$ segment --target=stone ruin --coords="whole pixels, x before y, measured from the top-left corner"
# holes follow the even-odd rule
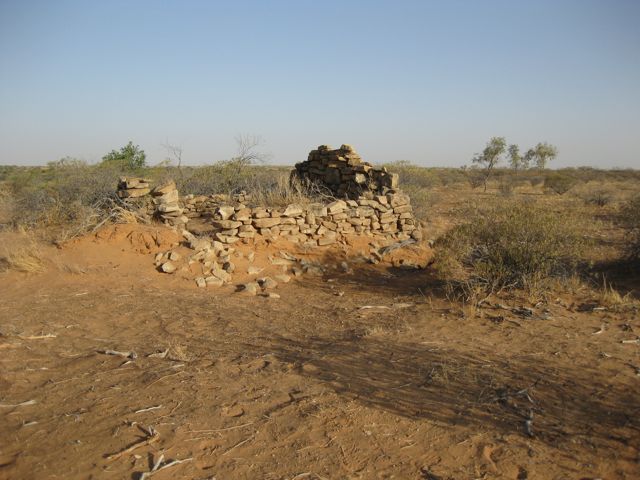
[[[315,184],[330,191],[334,199],[326,203],[294,204],[281,208],[261,206],[250,206],[250,197],[245,193],[233,195],[188,195],[181,197],[174,181],[152,188],[148,180],[140,178],[122,178],[118,186],[118,195],[124,202],[133,203],[142,211],[169,226],[180,229],[190,247],[197,252],[211,276],[197,279],[198,286],[230,282],[228,254],[235,242],[275,241],[280,239],[299,244],[306,248],[324,247],[343,242],[351,235],[367,236],[385,243],[421,240],[422,233],[413,215],[409,197],[398,189],[398,175],[364,162],[351,146],[345,145],[335,151],[324,145],[310,152],[307,162],[297,163],[291,177]],[[208,224],[211,231],[206,239],[195,236],[189,231],[189,223],[195,219]],[[155,260],[158,267],[167,273],[172,273],[171,258],[161,256]]]
[[[345,197],[355,199],[363,197],[370,199],[375,195],[383,195],[398,188],[399,178],[398,174],[389,173],[385,167],[378,169],[365,162],[361,158],[350,145],[343,144],[339,149],[332,150],[328,145],[322,145],[309,153],[307,161],[296,164],[293,175],[304,181],[310,182],[328,188],[335,197],[340,198]]]

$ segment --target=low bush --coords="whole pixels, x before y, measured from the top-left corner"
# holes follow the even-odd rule
[[[623,225],[627,232],[626,238],[627,240],[626,249],[626,253],[631,260],[636,261],[640,261],[640,195],[637,195],[623,205],[621,215]]]
[[[548,278],[566,275],[574,271],[585,244],[576,223],[568,219],[566,215],[560,215],[529,202],[509,202],[498,206],[476,210],[469,218],[469,222],[454,228],[436,242],[435,270],[446,281],[470,280],[490,291],[506,288],[539,288]]]
[[[583,194],[582,197],[585,203],[589,205],[594,205],[599,207],[603,207],[611,203],[614,198],[614,194],[611,190],[601,189],[596,190],[588,191]]]
[[[544,185],[546,190],[553,192],[557,194],[562,195],[570,190],[574,186],[580,181],[572,176],[564,174],[556,173],[552,173],[554,174],[547,175],[544,180]]]

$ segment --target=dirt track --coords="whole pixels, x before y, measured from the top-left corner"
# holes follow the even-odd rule
[[[51,252],[53,266],[44,274],[28,276],[11,272],[1,277],[0,332],[0,435],[0,478],[138,478],[163,453],[166,460],[192,459],[159,472],[152,478],[235,479],[351,478],[446,479],[497,478],[581,478],[630,479],[640,477],[640,376],[640,345],[620,342],[640,333],[638,312],[580,312],[579,306],[590,299],[555,299],[534,309],[533,318],[488,306],[473,316],[430,291],[427,273],[396,270],[387,265],[355,267],[354,273],[304,277],[278,288],[281,300],[246,296],[227,289],[198,289],[190,282],[154,272],[151,253],[122,252],[123,246],[78,245]],[[153,427],[159,435],[149,444],[114,459],[105,458],[148,436],[137,426]],[[106,349],[137,352],[134,362],[97,352]],[[510,306],[527,305],[522,299],[502,300]],[[169,349],[164,359],[148,356]],[[531,417],[531,437],[524,424]]]

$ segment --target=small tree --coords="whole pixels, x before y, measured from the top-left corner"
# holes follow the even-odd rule
[[[118,167],[125,170],[133,170],[146,166],[146,156],[143,150],[138,146],[129,141],[130,142],[119,150],[120,151],[113,150],[102,158],[102,164],[119,166]]]
[[[556,147],[545,142],[543,143],[538,143],[534,148],[530,149],[526,152],[525,156],[527,163],[534,162],[537,168],[541,169],[545,169],[549,161],[550,161],[556,158],[558,152]]]
[[[519,146],[515,144],[513,144],[508,147],[508,157],[510,166],[514,170],[516,174],[521,169],[526,168],[524,161],[523,155],[520,155]]]
[[[250,135],[242,134],[235,137],[237,148],[236,155],[231,159],[220,163],[225,167],[230,168],[234,175],[240,176],[245,168],[252,164],[264,162],[271,156],[261,150],[265,143],[264,139],[258,135]]]
[[[503,137],[492,137],[489,141],[481,154],[477,154],[472,160],[472,162],[479,165],[483,170],[483,177],[484,191],[486,192],[488,180],[497,164],[499,163],[501,156],[506,152],[506,139]]]

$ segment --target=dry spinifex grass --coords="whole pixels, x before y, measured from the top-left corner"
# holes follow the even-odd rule
[[[31,233],[21,229],[16,240],[6,245],[0,255],[0,271],[13,270],[28,273],[38,273],[44,271],[45,267],[43,258],[40,250],[34,237]]]

